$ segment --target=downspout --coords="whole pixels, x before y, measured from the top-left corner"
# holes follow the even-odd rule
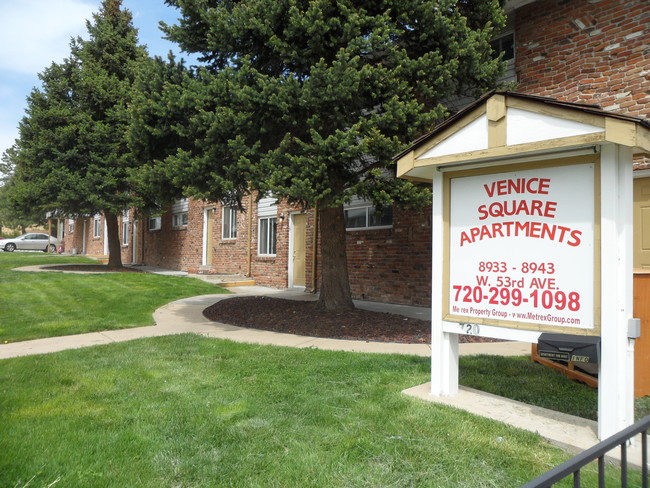
[[[149,221],[148,216],[147,218],[143,218],[144,222],[142,225],[141,234],[140,260],[140,265],[145,265],[145,244],[146,232],[148,231]]]
[[[131,264],[133,265],[137,264],[138,258],[137,253],[138,255],[139,250],[137,245],[138,239],[137,233],[139,229],[138,228],[138,221],[136,218],[135,212],[133,215],[133,223],[131,239],[133,248],[132,249]]]
[[[248,221],[248,243],[247,247],[248,252],[247,259],[247,275],[245,276],[252,277],[252,237],[253,215],[253,197],[252,192],[249,196]]]
[[[318,230],[318,201],[316,201],[314,209],[314,215],[312,251],[311,282],[310,284],[312,293],[316,293],[316,276],[317,268]]]
[[[83,218],[82,222],[83,222],[82,243],[82,250],[81,254],[84,255],[86,254],[86,243],[87,239],[86,235],[87,229],[87,219]]]

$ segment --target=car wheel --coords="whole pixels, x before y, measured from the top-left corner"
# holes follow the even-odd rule
[[[4,250],[7,252],[12,252],[16,249],[16,245],[13,243],[9,243],[5,245]]]
[[[56,253],[56,245],[52,244],[49,245],[49,246],[44,249],[44,252]]]

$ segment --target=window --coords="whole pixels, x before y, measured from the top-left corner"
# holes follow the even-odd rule
[[[491,46],[493,51],[493,57],[497,57],[502,53],[502,59],[506,64],[506,69],[502,76],[498,81],[503,82],[507,82],[516,81],[515,60],[515,42],[514,33],[510,32],[511,33],[504,34],[498,37],[491,42]]]
[[[222,239],[235,239],[237,236],[237,213],[235,207],[223,206],[222,231]]]
[[[503,61],[507,61],[514,60],[515,54],[514,33],[509,33],[499,37],[495,39],[490,43],[492,48],[494,57],[498,57],[503,52]]]
[[[70,234],[74,233],[75,221],[72,219],[68,219],[68,233]]]
[[[275,255],[276,251],[277,217],[266,217],[259,219],[259,255]]]
[[[160,230],[161,228],[161,216],[152,216],[154,217],[149,217],[148,222],[148,230],[151,231]]]
[[[188,225],[188,213],[186,212],[182,212],[184,213],[173,214],[173,219],[172,223],[173,227],[183,227]]]
[[[126,247],[129,243],[129,228],[130,230],[129,214],[128,210],[123,211],[122,220],[122,245]]]
[[[273,197],[259,199],[258,206],[258,216],[259,220],[258,237],[258,254],[264,256],[274,256],[276,252],[277,214],[277,199]]]
[[[345,216],[345,225],[347,230],[352,230],[374,228],[384,228],[391,227],[393,219],[392,211],[392,207],[386,207],[380,214],[371,203],[363,199],[355,198],[350,204],[346,205],[344,210]]]
[[[188,220],[189,200],[186,198],[180,199],[175,202],[172,207],[172,225],[176,228],[180,227],[184,227],[188,225]]]
[[[94,216],[93,221],[93,238],[97,238],[101,237],[101,216],[98,214]]]

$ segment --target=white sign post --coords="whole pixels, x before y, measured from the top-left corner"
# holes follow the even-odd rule
[[[601,361],[599,365],[598,416],[599,439],[604,439],[632,424],[634,420],[634,339],[628,339],[628,325],[633,316],[633,265],[632,230],[633,224],[632,191],[632,150],[623,146],[603,145],[601,157],[601,176],[602,186],[600,199],[601,257],[601,330]]]
[[[439,172],[433,176],[433,254],[434,272],[432,282],[432,370],[431,393],[435,395],[455,395],[458,390],[458,334],[466,333],[535,343],[542,331],[601,336],[601,359],[599,365],[599,438],[607,438],[633,422],[633,340],[627,339],[627,325],[632,318],[632,198],[631,151],[615,146],[603,146],[601,154],[532,164],[507,165],[476,170]]]

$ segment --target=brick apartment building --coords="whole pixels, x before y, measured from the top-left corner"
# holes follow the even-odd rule
[[[505,3],[509,26],[494,40],[495,47],[503,52],[509,68],[503,80],[514,82],[518,93],[555,98],[563,101],[598,105],[605,110],[643,117],[650,115],[650,2],[646,0],[511,0]],[[136,220],[131,212],[122,218],[123,261],[203,273],[233,273],[251,276],[258,284],[282,288],[299,286],[311,291],[318,288],[318,243],[316,215],[313,209],[294,208],[273,199],[263,199],[257,202],[252,198],[244,202],[245,213],[218,204],[192,200],[179,201],[162,215]],[[416,214],[395,208],[390,215],[376,216],[372,205],[356,200],[346,207],[348,255],[351,288],[355,298],[421,305],[430,304],[431,264],[431,208]],[[647,159],[641,155],[635,160],[635,267],[650,267],[650,250],[643,254],[641,240],[644,210],[650,207],[650,168]],[[71,223],[64,241],[66,250],[89,254],[104,254],[104,225],[101,215]]]

